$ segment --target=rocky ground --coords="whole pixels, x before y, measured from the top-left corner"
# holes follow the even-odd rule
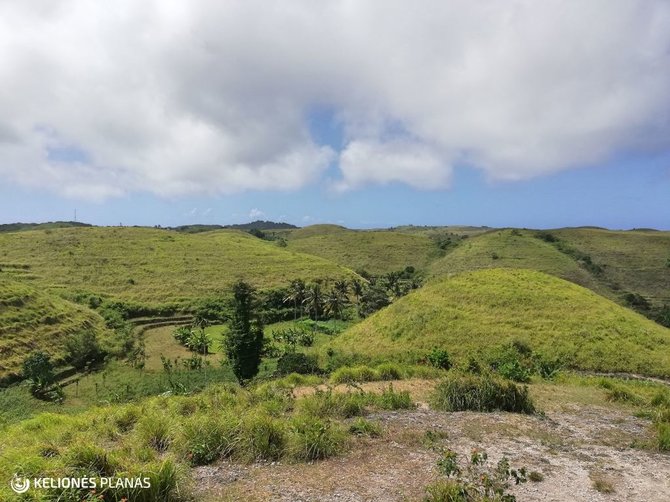
[[[286,463],[242,465],[225,462],[195,469],[194,474],[199,495],[205,500],[294,501],[337,501],[341,502],[422,500],[426,486],[439,477],[435,467],[441,447],[451,448],[466,458],[474,447],[486,451],[493,465],[503,456],[508,458],[513,467],[523,467],[541,473],[545,479],[539,482],[528,482],[512,488],[519,501],[611,501],[670,501],[670,456],[642,448],[651,435],[649,421],[632,416],[630,409],[597,402],[581,403],[579,391],[567,398],[559,391],[543,397],[545,414],[528,416],[505,413],[439,412],[431,410],[422,400],[429,384],[409,381],[396,383],[397,388],[409,388],[419,403],[417,410],[375,413],[366,418],[382,425],[385,434],[379,438],[355,438],[347,452],[339,457],[307,465]],[[367,388],[372,389],[381,384],[368,384]]]

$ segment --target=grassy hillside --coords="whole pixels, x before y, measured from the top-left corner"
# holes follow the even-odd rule
[[[594,262],[604,267],[604,279],[617,289],[639,293],[655,304],[670,303],[670,232],[648,231],[610,231],[601,229],[577,228],[552,231],[550,232],[570,245],[591,256]]]
[[[412,293],[343,333],[331,343],[334,348],[349,353],[358,352],[372,357],[422,354],[436,346],[444,347],[457,357],[515,340],[524,340],[537,352],[565,357],[575,367],[592,370],[636,372],[649,375],[670,376],[670,331],[580,286],[537,271],[505,269],[491,269],[466,273],[434,282]]]
[[[542,271],[571,281],[602,293],[603,289],[587,270],[583,269],[573,258],[562,253],[554,246],[535,237],[533,233],[528,231],[506,229],[493,231],[464,240],[458,247],[431,265],[430,269],[433,276],[438,277],[473,270],[493,268],[521,268]]]
[[[90,310],[62,299],[39,291],[26,285],[13,281],[1,280],[0,285],[0,380],[16,374],[20,370],[22,362],[29,353],[38,349],[47,352],[59,360],[63,355],[63,344],[69,335],[87,329],[92,329],[104,336],[105,330],[102,318]]]
[[[29,281],[40,288],[62,288],[72,291],[88,291],[134,301],[162,303],[209,295],[228,288],[235,280],[242,278],[261,288],[288,284],[291,279],[300,278],[307,280],[352,276],[352,272],[320,258],[296,253],[239,231],[219,231],[192,235],[147,228],[80,228],[0,234],[0,275]]]
[[[418,269],[424,269],[431,260],[437,258],[439,250],[433,240],[425,236],[386,231],[356,231],[333,226],[319,225],[293,231],[289,238],[288,249],[321,257],[355,270],[365,270],[373,274],[380,274],[413,266]]]

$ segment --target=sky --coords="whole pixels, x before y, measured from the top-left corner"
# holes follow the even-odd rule
[[[670,230],[670,2],[659,0],[372,1],[163,0],[96,2],[83,0],[26,0],[0,2],[0,223],[75,219],[101,225],[231,224],[266,218],[301,225],[329,222],[356,228],[456,224],[542,228],[589,225],[619,228],[651,227]]]

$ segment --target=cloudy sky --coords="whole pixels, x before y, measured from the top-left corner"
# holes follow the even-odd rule
[[[324,221],[362,227],[402,224],[476,224],[544,227],[589,224],[621,228],[648,226],[670,228],[670,2],[663,0],[543,0],[303,1],[123,0],[96,3],[86,0],[0,0],[0,222],[72,219],[75,207],[80,220],[101,224],[139,224],[228,223],[260,218],[283,219],[300,225]]]

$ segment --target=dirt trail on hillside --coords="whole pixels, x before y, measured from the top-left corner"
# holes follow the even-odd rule
[[[295,501],[328,501],[349,502],[422,500],[427,484],[439,478],[435,468],[439,446],[448,447],[460,453],[464,461],[474,447],[487,451],[492,465],[505,455],[513,466],[541,472],[545,481],[520,485],[511,489],[520,501],[565,502],[627,502],[631,501],[666,502],[670,500],[670,455],[633,448],[650,437],[649,422],[632,416],[626,411],[594,406],[567,405],[559,411],[548,413],[546,417],[498,413],[445,413],[422,408],[416,410],[376,413],[367,417],[383,426],[386,434],[380,439],[354,438],[350,451],[339,457],[307,465],[283,463],[243,466],[226,462],[193,470],[202,500]],[[613,493],[601,493],[594,488],[592,479],[600,479],[612,485]],[[425,438],[428,430],[442,433],[437,443],[428,444]]]

